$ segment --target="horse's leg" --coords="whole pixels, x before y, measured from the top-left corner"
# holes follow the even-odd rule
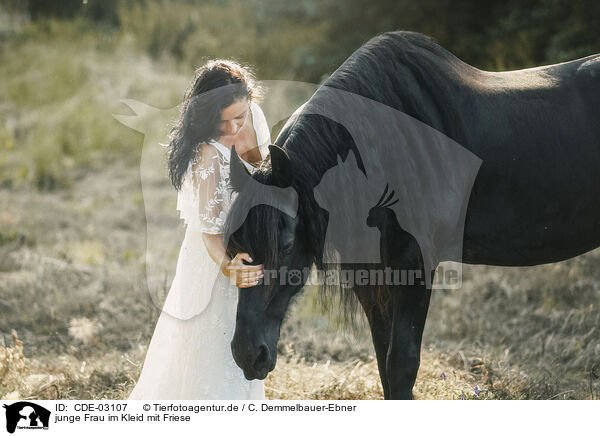
[[[390,303],[386,307],[382,307],[378,302],[376,294],[377,290],[370,287],[365,287],[357,291],[357,295],[366,315],[370,328],[374,347],[378,364],[378,368],[384,394],[384,399],[390,399],[390,391],[386,367],[387,357],[390,341],[391,322],[392,316]]]
[[[390,387],[390,395],[392,399],[413,399],[412,391],[420,364],[420,352],[422,336],[432,291],[420,284],[411,286],[395,286],[391,288],[393,313],[391,337],[391,342],[388,350],[386,366],[388,382]]]

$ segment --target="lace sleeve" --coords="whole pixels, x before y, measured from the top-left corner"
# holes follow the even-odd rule
[[[204,146],[199,159],[192,163],[191,171],[198,209],[198,214],[200,231],[204,233],[217,234],[223,233],[224,225],[226,217],[226,211],[228,207],[228,191],[225,171],[225,167],[222,163],[220,154],[211,146]]]
[[[181,217],[187,225],[197,227],[202,233],[222,234],[227,211],[230,201],[226,177],[228,168],[222,161],[222,157],[215,148],[209,145],[203,145],[198,156],[190,162],[183,184],[178,196],[177,208],[180,212]]]

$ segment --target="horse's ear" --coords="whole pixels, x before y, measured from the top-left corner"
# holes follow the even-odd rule
[[[233,190],[237,192],[241,192],[244,187],[251,177],[250,173],[241,160],[238,155],[235,149],[235,145],[233,145],[231,149],[230,162],[230,183]]]
[[[272,171],[272,184],[279,187],[284,188],[291,186],[293,179],[293,170],[291,162],[286,152],[280,147],[276,145],[269,145]]]

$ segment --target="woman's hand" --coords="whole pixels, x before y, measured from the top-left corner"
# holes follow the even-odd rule
[[[233,258],[225,262],[221,269],[224,275],[230,278],[231,282],[235,284],[239,288],[245,288],[257,285],[259,281],[264,275],[263,265],[247,265],[242,262],[242,259],[252,263],[252,259],[248,253],[239,253]]]
[[[242,259],[252,263],[252,260],[248,253],[239,253],[232,259],[229,258],[223,244],[223,234],[218,234],[202,233],[202,238],[210,256],[220,268],[223,274],[229,278],[231,282],[240,288],[245,288],[257,285],[259,280],[264,276],[263,265],[247,265],[242,262]]]

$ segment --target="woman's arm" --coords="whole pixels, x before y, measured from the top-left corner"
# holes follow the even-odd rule
[[[227,255],[223,240],[223,230],[225,211],[223,207],[225,203],[223,189],[219,189],[221,169],[221,165],[219,161],[219,156],[215,148],[206,144],[202,144],[200,150],[200,159],[194,161],[192,165],[194,188],[197,192],[200,227],[203,241],[210,256],[220,269],[237,287],[244,288],[256,285],[263,276],[262,265],[245,265],[242,260],[253,262],[248,253],[240,253],[232,259]]]
[[[232,260],[227,254],[223,242],[223,234],[218,234],[202,233],[202,238],[210,256],[220,268],[224,275],[228,277],[238,288],[245,288],[257,285],[260,279],[264,276],[263,265],[248,265],[243,263],[242,259],[252,263],[252,260],[248,253],[238,253]]]

